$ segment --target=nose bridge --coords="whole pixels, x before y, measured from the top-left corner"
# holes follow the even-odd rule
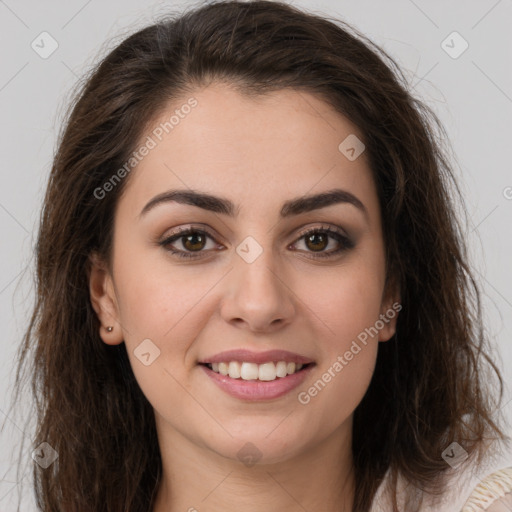
[[[230,275],[229,290],[225,298],[222,313],[226,321],[243,321],[255,330],[264,330],[275,324],[287,323],[293,314],[294,310],[290,287],[286,285],[279,259],[275,254],[269,237],[265,237],[261,244],[254,236],[248,236],[238,244],[234,258],[234,268]]]

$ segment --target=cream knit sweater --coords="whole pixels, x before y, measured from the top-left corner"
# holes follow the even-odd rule
[[[498,470],[494,469],[490,471],[488,467],[477,469],[473,467],[466,468],[455,475],[449,486],[450,492],[440,499],[425,498],[420,511],[422,512],[512,512],[512,466]],[[378,490],[372,506],[371,512],[392,512],[391,501],[386,488],[388,473]],[[400,512],[409,512],[399,499],[405,487],[400,482],[398,491]]]

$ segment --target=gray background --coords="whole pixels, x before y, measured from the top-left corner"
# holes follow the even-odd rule
[[[512,114],[511,36],[512,0],[433,1],[419,0],[395,0],[384,2],[363,0],[311,1],[291,2],[312,11],[343,19],[357,28],[390,53],[403,67],[415,92],[439,115],[447,130],[457,159],[456,168],[472,222],[467,234],[477,276],[483,287],[486,324],[507,384],[503,411],[512,422],[512,343],[512,273],[510,269],[512,205],[512,177],[509,154]],[[2,114],[0,212],[1,243],[0,254],[0,324],[2,328],[0,371],[0,423],[6,422],[0,438],[0,510],[15,510],[17,442],[24,436],[26,465],[23,510],[35,510],[30,494],[31,432],[23,423],[30,413],[28,396],[20,406],[20,412],[6,417],[14,375],[13,359],[25,327],[32,302],[33,249],[41,201],[63,115],[73,87],[84,72],[122,38],[166,11],[179,11],[192,4],[188,2],[146,2],[134,0],[97,1],[30,1],[0,0],[0,106]],[[30,45],[45,30],[58,42],[58,49],[44,60]],[[503,455],[503,466],[512,464],[511,453]],[[456,30],[463,39],[453,36],[446,38]],[[460,56],[465,40],[469,46]]]

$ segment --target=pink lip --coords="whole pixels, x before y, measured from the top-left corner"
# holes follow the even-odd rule
[[[259,364],[261,364],[272,361],[276,362],[281,361],[290,362],[294,362],[297,364],[306,364],[314,362],[313,360],[295,353],[283,350],[271,350],[263,352],[254,352],[244,349],[236,349],[234,350],[225,351],[208,358],[206,358],[198,362],[201,364],[210,363],[231,362],[229,361],[249,362]]]
[[[296,373],[287,376],[283,378],[277,378],[273,381],[268,381],[233,379],[215,372],[204,365],[199,365],[203,370],[223,391],[232,396],[239,399],[253,401],[263,401],[278,398],[288,393],[300,385],[307,377],[315,364],[308,366]]]

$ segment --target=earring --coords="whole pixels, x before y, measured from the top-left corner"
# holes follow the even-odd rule
[[[113,327],[111,326],[109,326],[106,328],[107,332],[111,332],[113,331]]]

